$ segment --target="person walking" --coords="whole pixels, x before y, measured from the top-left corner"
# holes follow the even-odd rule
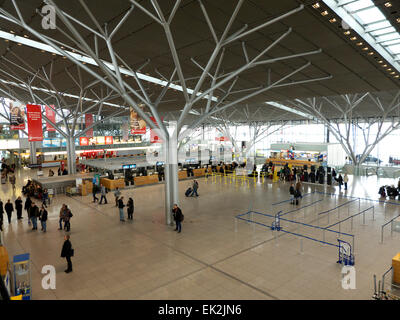
[[[197,198],[199,196],[197,192],[199,186],[197,180],[194,180],[193,182],[193,186],[192,188],[193,190],[190,196],[193,196],[195,194]]]
[[[118,207],[118,199],[121,194],[121,193],[118,187],[116,187],[116,190],[114,192],[115,202],[115,206]]]
[[[12,175],[10,175],[9,180],[9,181],[11,184],[14,191],[15,189],[16,178],[14,174]]]
[[[31,229],[33,230],[37,230],[37,219],[40,215],[39,209],[34,202],[32,202],[30,211],[29,213],[33,228]]]
[[[183,220],[183,216],[184,217],[181,210],[177,205],[178,204],[174,204],[172,211],[173,213],[173,217],[176,223],[176,227],[175,231],[178,231],[179,234],[181,231],[181,224]]]
[[[62,223],[64,221],[65,207],[66,205],[64,204],[63,203],[59,213],[59,229],[57,230],[63,230]]]
[[[101,196],[99,204],[102,204],[103,199],[105,200],[105,204],[109,203],[107,201],[106,195],[107,191],[105,186],[101,184],[100,187],[101,185]]]
[[[71,258],[74,254],[74,250],[72,249],[72,245],[70,241],[70,235],[65,235],[64,237],[64,241],[61,253],[61,257],[64,258],[66,258],[67,264],[67,269],[63,272],[68,273],[72,272],[72,263]]]
[[[39,219],[41,223],[41,231],[46,232],[46,228],[47,226],[46,224],[48,216],[48,213],[44,206],[45,205],[42,205],[39,215]]]
[[[124,196],[120,197],[118,201],[118,205],[120,217],[120,221],[126,222],[125,221],[124,216],[123,209],[125,206],[123,202],[123,197]]]
[[[71,219],[73,215],[71,211],[68,207],[69,206],[65,205],[64,216],[64,229],[68,232],[70,232],[70,219]]]
[[[93,203],[94,203],[99,200],[96,196],[97,190],[97,185],[95,184],[93,184],[92,195],[93,193]]]
[[[293,204],[294,204],[295,192],[294,184],[292,183],[289,189],[290,199],[290,203]]]
[[[47,208],[46,202],[48,202],[49,206],[50,204],[50,203],[48,191],[47,189],[44,189],[42,197],[43,197],[42,201],[43,199],[42,205]]]
[[[11,223],[11,219],[12,213],[14,210],[13,204],[9,201],[11,200],[9,198],[7,202],[5,205],[5,210],[7,214],[8,220],[9,225]]]
[[[15,208],[17,212],[17,218],[18,220],[22,219],[22,214],[23,204],[22,204],[23,202],[20,196],[15,200]]]
[[[344,186],[344,190],[347,190],[348,182],[349,179],[347,173],[345,173],[343,178]]]
[[[28,225],[30,225],[31,224],[30,213],[31,204],[32,202],[29,195],[28,195],[25,201],[24,208],[27,212],[28,218]]]
[[[133,220],[134,204],[134,202],[132,198],[130,197],[128,201],[127,206],[128,219]]]
[[[339,190],[341,190],[341,186],[343,185],[343,178],[341,174],[340,173],[337,180],[339,185]]]

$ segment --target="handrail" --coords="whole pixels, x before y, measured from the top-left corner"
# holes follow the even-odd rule
[[[351,203],[360,199],[358,198],[347,202],[332,209],[329,209],[329,210],[318,213],[318,215],[319,215],[323,214],[328,213],[337,209],[343,206]]]
[[[382,286],[381,291],[384,292],[384,281],[387,274],[392,270],[393,270],[393,267],[389,267],[391,268],[385,272],[382,277]]]
[[[390,220],[386,223],[381,226],[381,243],[383,243],[383,239],[384,227],[391,223],[396,219],[399,217],[400,217],[400,214]],[[392,232],[394,231],[392,230],[391,230]]]
[[[358,213],[348,217],[331,225],[325,228],[330,228],[336,225],[346,221],[349,219],[354,218],[354,217],[359,215],[369,210],[374,208],[374,206],[372,206],[368,208],[363,210]]]

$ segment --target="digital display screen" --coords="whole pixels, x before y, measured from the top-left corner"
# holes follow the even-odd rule
[[[135,169],[136,168],[136,164],[132,164],[130,165],[129,166],[130,169]]]
[[[159,166],[164,165],[164,162],[160,161],[158,162],[156,162],[156,166]]]

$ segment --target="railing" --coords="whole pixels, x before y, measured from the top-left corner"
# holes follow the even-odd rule
[[[393,221],[399,217],[400,217],[400,214],[390,220],[386,223],[381,226],[381,243],[383,243],[384,227],[388,225],[389,224],[391,224],[391,237],[393,233]]]
[[[374,206],[372,206],[364,210],[346,218],[326,227],[328,229],[333,227],[337,225],[339,225],[339,233],[341,233],[341,223],[342,223],[350,219],[351,219],[351,231],[353,228],[353,218],[361,214],[363,214],[363,223],[365,226],[365,214],[367,211],[372,209],[373,221],[375,220],[374,215]]]

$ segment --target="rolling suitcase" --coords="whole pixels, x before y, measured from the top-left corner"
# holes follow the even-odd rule
[[[186,190],[185,195],[187,197],[188,197],[192,191],[192,188],[190,187]]]

